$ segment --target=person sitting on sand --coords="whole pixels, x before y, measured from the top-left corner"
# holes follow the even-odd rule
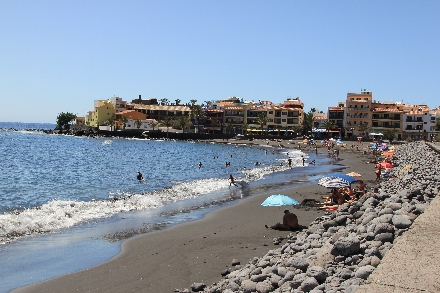
[[[298,228],[298,219],[296,215],[292,213],[288,210],[285,210],[284,213],[283,219],[283,223],[278,223],[272,226],[265,225],[266,229],[271,229],[285,231],[290,231],[297,230]]]

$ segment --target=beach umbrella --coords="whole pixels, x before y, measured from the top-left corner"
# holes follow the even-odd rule
[[[341,178],[333,178],[323,177],[325,178],[321,178],[318,182],[318,185],[320,185],[327,188],[346,188],[350,187],[350,183],[347,181]]]
[[[277,195],[272,195],[267,198],[261,205],[264,206],[282,206],[295,205],[299,204],[299,202],[292,198],[288,196],[280,194],[275,194]]]
[[[380,162],[380,164],[382,167],[387,169],[394,168],[394,167],[391,163],[385,162]]]
[[[324,178],[328,177],[333,178],[341,178],[350,183],[356,182],[357,180],[357,179],[353,177],[346,174],[338,173],[330,173],[323,177]]]

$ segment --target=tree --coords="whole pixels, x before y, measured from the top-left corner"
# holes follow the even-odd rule
[[[160,105],[164,106],[169,104],[169,100],[167,98],[163,98],[161,99],[160,100]]]
[[[153,130],[154,132],[155,127],[156,127],[160,124],[158,123],[157,122],[153,120],[153,121],[150,122],[149,125]]]
[[[303,131],[302,131],[304,135],[308,135],[308,133],[312,131],[313,126],[314,122],[314,118],[313,113],[316,111],[313,107],[307,114],[306,112],[303,122]]]
[[[322,124],[325,129],[326,129],[327,135],[328,133],[328,132],[336,127],[335,123],[333,121],[327,120],[324,122],[322,123],[324,124]]]
[[[268,118],[266,114],[267,113],[260,113],[255,121],[256,123],[260,125],[262,131],[264,131],[264,127],[267,123],[268,122]]]
[[[191,122],[197,128],[197,132],[199,132],[199,126],[200,120],[204,118],[205,117],[205,113],[200,105],[198,105],[194,104],[198,101],[195,100],[191,100],[191,104],[189,107],[191,110],[190,114]]]
[[[169,127],[172,127],[174,123],[173,119],[170,117],[166,117],[165,119],[161,121],[160,126],[168,128],[167,129],[167,137],[168,139],[168,135]]]
[[[110,127],[110,131],[113,131],[114,124],[116,119],[115,120],[115,116],[113,113],[112,115],[109,119],[108,117],[107,123],[108,123]]]
[[[436,131],[440,131],[440,118],[437,118],[436,123],[434,127],[435,132]]]
[[[119,120],[123,127],[123,129],[125,129],[128,121],[128,118],[124,116],[121,116],[121,118]]]
[[[218,119],[210,117],[209,119],[210,123],[210,124],[213,128],[212,130],[213,132],[212,131],[213,135],[215,130],[214,128],[219,126],[220,125],[220,121]]]
[[[189,117],[187,116],[182,116],[178,117],[178,118],[176,122],[176,125],[181,128],[183,133],[185,132],[185,128],[190,124]]]
[[[69,129],[70,127],[70,123],[76,119],[78,117],[74,114],[69,112],[64,113],[64,111],[57,116],[56,129],[60,130],[63,129]]]
[[[143,122],[139,119],[138,119],[134,122],[138,130],[139,128],[140,130],[141,125],[142,127]]]
[[[181,100],[180,99],[176,99],[175,102],[176,105],[180,105]]]
[[[245,122],[243,122],[242,127],[242,133],[243,135],[247,134],[247,130],[249,126],[250,125]]]
[[[362,131],[363,137],[367,136],[367,132],[369,131],[370,127],[369,127],[367,122],[363,123],[359,123],[358,125],[358,129],[361,133]]]
[[[390,144],[394,139],[396,131],[394,130],[385,130],[383,133],[383,138],[390,141]]]

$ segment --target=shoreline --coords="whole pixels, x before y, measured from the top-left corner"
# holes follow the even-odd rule
[[[202,219],[171,227],[163,231],[141,235],[123,242],[121,253],[110,260],[91,268],[13,290],[12,292],[120,292],[126,291],[171,292],[188,288],[193,283],[202,282],[209,285],[222,279],[221,272],[231,267],[234,259],[243,265],[254,257],[261,257],[270,250],[281,247],[272,243],[274,238],[284,238],[291,232],[269,230],[264,227],[265,223],[271,225],[281,220],[284,207],[262,207],[261,203],[270,193],[253,196],[231,206],[221,208],[205,215]],[[374,178],[373,166],[365,169],[365,155],[346,149],[340,155],[343,165],[348,167],[344,172],[355,171],[362,174],[364,182]],[[320,200],[321,196],[328,193],[326,189],[316,184],[308,184],[287,189],[283,189],[283,193],[301,201],[302,197]],[[324,215],[324,211],[289,208],[298,216],[300,224],[306,227],[318,217]],[[230,141],[230,143],[250,143],[247,141]],[[269,143],[278,145],[278,141]]]

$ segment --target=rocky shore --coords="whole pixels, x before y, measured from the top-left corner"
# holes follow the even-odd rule
[[[344,204],[335,212],[330,215],[318,218],[306,229],[295,235],[291,234],[287,237],[287,242],[279,248],[271,250],[261,258],[255,257],[249,263],[242,265],[237,264],[230,269],[222,272],[224,279],[209,286],[202,283],[194,283],[190,288],[196,292],[291,292],[330,293],[343,292],[348,293],[355,292],[381,262],[382,259],[401,235],[406,232],[413,222],[426,208],[439,192],[440,170],[439,155],[423,142],[416,142],[399,146],[396,152],[395,162],[399,165],[391,170],[391,177],[381,182],[378,192],[369,192],[352,204]]]

